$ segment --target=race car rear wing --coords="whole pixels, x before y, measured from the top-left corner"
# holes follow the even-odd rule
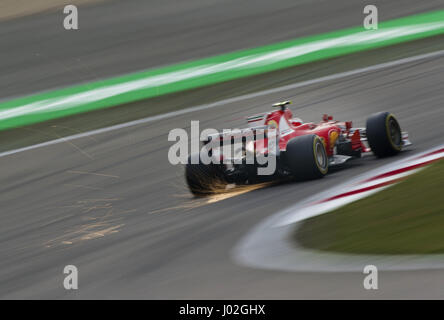
[[[249,128],[230,130],[225,130],[216,134],[208,135],[206,139],[202,142],[205,144],[212,142],[216,142],[218,141],[222,143],[225,141],[230,141],[231,145],[237,142],[245,142],[249,138],[254,141],[256,141],[258,137],[261,138],[267,138],[268,130],[268,126],[264,125],[262,126],[258,126]]]

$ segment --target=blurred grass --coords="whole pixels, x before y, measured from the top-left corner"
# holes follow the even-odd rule
[[[354,254],[423,254],[444,253],[444,159],[409,177],[404,181],[383,191],[335,210],[329,213],[305,220],[295,234],[295,238],[302,246],[314,249]]]

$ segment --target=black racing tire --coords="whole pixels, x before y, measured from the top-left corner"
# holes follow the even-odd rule
[[[216,193],[222,189],[224,189],[227,183],[221,170],[220,169],[220,165],[214,164],[206,164],[202,163],[198,154],[189,156],[188,161],[185,168],[185,179],[191,193],[196,196],[199,197],[207,196]],[[198,159],[198,163],[191,163],[191,159]]]
[[[372,151],[376,156],[381,158],[395,155],[402,150],[402,132],[399,124],[395,117],[390,112],[381,112],[373,115],[368,118],[366,124],[366,134],[369,145]]]
[[[314,134],[310,134],[293,138],[288,142],[285,153],[285,159],[286,165],[294,177],[299,180],[308,180],[322,178],[328,173],[328,157],[323,143],[320,137]]]

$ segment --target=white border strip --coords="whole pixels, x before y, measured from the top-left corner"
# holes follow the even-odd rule
[[[180,82],[228,72],[237,72],[247,69],[253,69],[286,61],[312,53],[334,48],[342,48],[366,45],[373,45],[394,39],[398,39],[406,36],[420,34],[436,30],[442,30],[444,26],[443,20],[434,22],[382,28],[377,30],[367,30],[341,36],[298,44],[283,48],[239,57],[231,60],[209,63],[149,76],[92,89],[73,94],[69,93],[61,96],[39,100],[22,105],[0,110],[0,121],[32,114],[39,114],[75,108],[89,103],[96,102],[123,94],[143,90],[152,89]]]

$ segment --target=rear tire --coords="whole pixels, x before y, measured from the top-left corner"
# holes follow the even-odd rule
[[[328,157],[323,143],[319,136],[313,134],[307,135],[296,137],[289,141],[286,148],[285,157],[286,165],[295,178],[304,180],[322,178],[328,171]]]
[[[366,124],[366,132],[369,145],[373,153],[378,157],[385,157],[394,155],[398,153],[402,150],[402,132],[399,124],[395,117],[390,112],[381,112],[373,115],[368,118]]]
[[[200,159],[199,154],[189,156],[185,169],[185,178],[190,191],[194,195],[199,197],[206,196],[216,193],[220,190],[225,188],[227,183],[220,169],[219,165],[215,164],[203,164]],[[191,163],[191,158],[198,161],[198,163]]]

